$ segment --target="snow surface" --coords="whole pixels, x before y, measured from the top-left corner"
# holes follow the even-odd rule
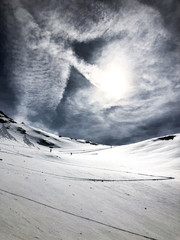
[[[158,139],[153,139],[129,145],[116,147],[99,145],[83,140],[78,140],[60,137],[28,126],[22,123],[17,123],[0,112],[0,240],[30,240],[34,239],[49,240],[137,240],[145,239],[170,240],[180,240],[180,177],[179,173],[180,167],[180,134],[176,134],[173,139],[168,140]]]

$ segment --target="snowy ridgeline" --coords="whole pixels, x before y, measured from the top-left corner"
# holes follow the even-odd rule
[[[180,240],[180,182],[180,134],[165,136],[125,146],[114,147],[99,145],[88,141],[61,137],[30,127],[23,123],[17,123],[12,119],[0,112],[0,240],[15,240],[20,239],[29,240],[33,239],[52,240],[90,240],[94,239],[101,240],[139,240],[143,239]]]

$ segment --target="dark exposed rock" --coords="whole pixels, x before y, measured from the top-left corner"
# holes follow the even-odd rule
[[[35,132],[42,135],[46,137],[49,137],[49,135],[45,134],[44,133],[37,130],[34,130]]]
[[[54,145],[54,144],[50,142],[43,139],[39,139],[39,141],[37,143],[41,145],[49,147],[53,147]]]
[[[167,135],[169,136],[160,137],[152,141],[165,140],[172,140],[177,136],[175,135]]]
[[[22,134],[25,134],[26,132],[26,130],[22,129],[24,128],[18,127],[17,130],[18,131]]]
[[[0,123],[7,123],[8,121],[1,118],[0,119]]]
[[[14,123],[18,123],[12,119],[5,114],[1,111],[0,112],[0,117],[1,123],[5,123],[9,122]],[[4,118],[5,118],[5,119],[4,120]],[[6,122],[3,122],[4,121]]]
[[[98,145],[98,143],[91,142],[90,144],[93,145]]]
[[[38,133],[36,134],[41,134],[41,132],[37,130],[34,130],[34,132]]]

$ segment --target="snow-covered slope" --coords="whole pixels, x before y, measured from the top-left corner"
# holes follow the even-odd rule
[[[180,134],[153,139],[134,144],[117,147],[98,145],[90,142],[60,137],[28,126],[23,123],[17,123],[0,112],[0,240],[15,240],[20,239],[29,240],[33,239],[50,240],[132,240],[137,239],[180,240],[180,178],[179,174],[180,166]]]

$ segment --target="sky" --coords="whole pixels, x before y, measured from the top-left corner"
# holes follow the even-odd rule
[[[85,139],[100,143],[114,145],[126,144],[140,141],[150,138],[180,132],[180,24],[180,0],[67,0],[0,0],[0,109],[15,119],[54,133],[63,136]]]

